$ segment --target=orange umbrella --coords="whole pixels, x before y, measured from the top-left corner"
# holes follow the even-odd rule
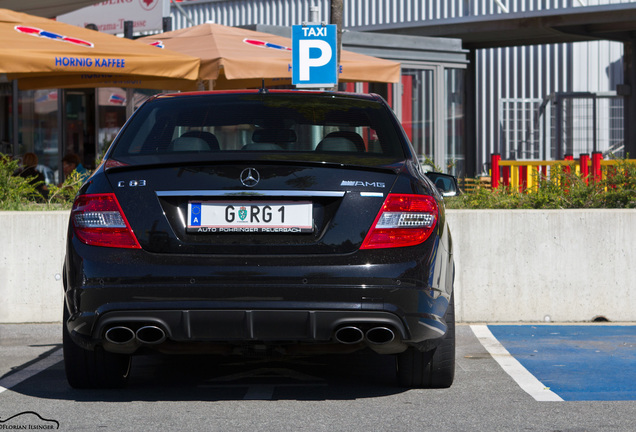
[[[200,25],[138,39],[155,45],[200,58],[201,62],[199,76],[200,80],[214,80],[213,87],[218,89],[256,87],[261,86],[261,80],[265,79],[267,85],[291,84],[292,39],[265,33],[210,23]],[[339,82],[398,82],[400,77],[400,63],[342,50]]]
[[[197,78],[200,60],[195,57],[167,50],[161,51],[144,43],[121,38],[48,19],[0,8],[0,81],[17,79],[20,89],[79,87],[100,87],[105,86],[178,89],[186,85],[193,86]],[[161,84],[169,87],[153,87]]]

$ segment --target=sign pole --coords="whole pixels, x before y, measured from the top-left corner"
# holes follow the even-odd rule
[[[341,58],[342,40],[343,11],[343,0],[331,0],[331,18],[330,23],[336,25],[337,33],[337,38],[336,42],[337,46],[337,67],[339,67]]]

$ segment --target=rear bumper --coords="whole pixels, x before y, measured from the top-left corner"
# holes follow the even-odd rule
[[[425,351],[434,348],[446,331],[446,321],[438,314],[404,313],[392,304],[390,310],[366,310],[360,305],[339,305],[339,309],[328,309],[326,304],[322,304],[323,309],[257,309],[248,307],[216,309],[197,308],[147,309],[134,309],[132,305],[118,304],[107,312],[98,314],[83,312],[75,313],[66,324],[75,342],[89,350],[99,345],[112,352],[134,353],[141,346],[157,347],[164,342],[185,344],[198,343],[235,345],[254,344],[280,345],[299,344],[319,345],[334,344],[355,345],[359,348],[368,347],[380,353],[395,353],[403,351],[411,344]],[[144,329],[155,328],[156,334],[151,338],[139,335]],[[126,336],[120,338],[108,334],[114,329],[125,329]],[[445,298],[440,297],[440,302],[448,304]]]
[[[362,348],[367,346],[381,353],[397,353],[412,345],[424,350],[433,349],[446,332],[445,315],[453,288],[446,278],[450,257],[441,254],[441,248],[435,249],[440,256],[431,255],[419,260],[394,259],[371,265],[365,257],[344,257],[335,264],[333,258],[311,257],[267,258],[225,257],[221,260],[190,256],[174,257],[149,254],[143,251],[116,251],[79,244],[69,248],[65,266],[66,305],[70,318],[66,324],[74,342],[90,350],[99,344],[109,351],[131,353],[144,345],[160,349],[167,344],[187,344],[194,349],[201,344],[230,346],[263,344],[268,345],[311,345],[317,352],[331,344]],[[137,336],[141,328],[153,334],[154,340]],[[112,328],[118,328],[118,337],[107,338]],[[344,334],[342,328],[353,329]]]
[[[379,353],[386,354],[402,352],[407,348],[407,330],[403,323],[396,315],[385,312],[292,310],[166,310],[158,311],[111,312],[99,320],[92,335],[84,335],[76,328],[71,334],[75,342],[89,349],[97,345],[103,346],[108,352],[133,353],[142,346],[160,350],[173,348],[177,345],[184,347],[190,352],[199,350],[205,353],[210,347],[222,345],[228,349],[223,352],[231,353],[235,348],[250,346],[265,345],[285,348],[294,347],[293,352],[301,352],[298,346],[311,346],[311,352],[327,352],[338,351],[334,346],[347,350],[352,350],[369,347]]]

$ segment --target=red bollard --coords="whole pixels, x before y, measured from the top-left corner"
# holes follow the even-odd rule
[[[524,192],[527,188],[528,182],[528,167],[525,165],[520,165],[519,168],[519,190],[520,192]]]
[[[508,187],[510,186],[511,171],[511,167],[509,166],[502,166],[501,169],[502,172],[503,186]]]
[[[564,171],[563,171],[566,175],[566,176],[563,181],[563,187],[565,192],[567,193],[569,192],[570,180],[569,176],[571,172],[572,168],[571,164],[568,163],[564,165]],[[565,161],[572,161],[574,160],[573,155],[569,154],[564,156]]]
[[[493,190],[499,187],[500,172],[500,168],[499,163],[501,159],[501,155],[494,152],[491,156],[491,186]]]
[[[601,181],[602,177],[601,165],[601,161],[603,158],[602,153],[598,152],[594,152],[593,154],[592,152],[592,178],[595,183],[597,183]]]
[[[588,154],[581,154],[580,157],[580,172],[581,178],[583,178],[586,184],[588,184],[589,168],[589,166],[590,158]]]
[[[538,166],[537,169],[539,176],[538,176],[540,181],[547,181],[548,174],[547,173],[547,166],[545,165],[541,165],[543,166]]]

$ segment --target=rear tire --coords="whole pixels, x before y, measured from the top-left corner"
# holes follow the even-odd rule
[[[63,333],[63,350],[65,370],[68,383],[74,388],[82,389],[91,388],[121,388],[126,386],[128,380],[131,362],[131,355],[117,354],[104,351],[102,347],[98,346],[92,351],[83,349],[73,342],[67,328],[68,313],[64,306]]]
[[[422,352],[414,347],[410,347],[404,352],[396,355],[397,376],[399,385],[411,388],[447,388],[451,386],[454,380],[455,364],[455,328],[454,299],[452,295],[445,317],[447,325],[447,331],[440,345],[433,350]]]

